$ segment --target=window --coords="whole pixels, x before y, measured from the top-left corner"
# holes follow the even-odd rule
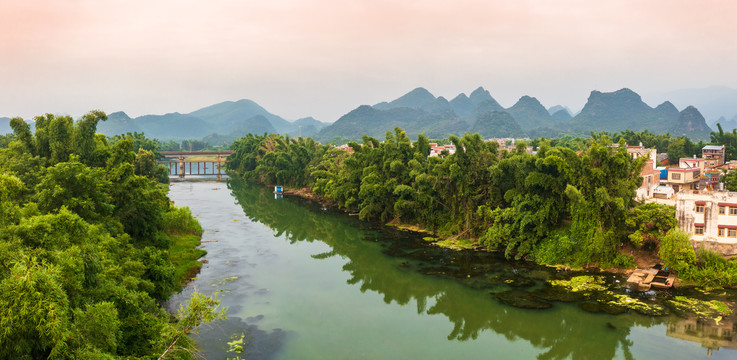
[[[703,225],[701,226],[695,226],[695,229],[694,234],[697,235],[703,235],[704,231],[704,227]]]
[[[704,205],[702,204],[697,204],[696,207],[696,213],[704,213]]]
[[[724,237],[724,228],[719,228],[718,231],[718,236],[720,237]]]
[[[730,228],[727,233],[728,237],[737,237],[737,229],[734,229]]]
[[[732,215],[737,215],[737,207],[730,207],[729,210],[729,214]]]
[[[680,180],[681,178],[681,174],[679,173],[672,173],[672,180]]]
[[[726,211],[725,206],[719,206],[719,213],[720,215],[724,215]]]

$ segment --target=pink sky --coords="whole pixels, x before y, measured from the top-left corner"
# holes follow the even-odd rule
[[[80,115],[89,110],[126,111],[130,116],[189,111],[218,102],[247,98],[288,119],[310,116],[331,122],[358,106],[393,99],[420,85],[449,99],[461,92],[469,92],[482,85],[504,106],[510,106],[522,95],[536,96],[546,107],[562,104],[579,110],[592,90],[611,91],[627,86],[644,96],[677,89],[720,85],[737,88],[737,2],[662,0],[540,1],[468,0],[438,1],[333,0],[317,1],[287,0],[132,1],[128,0],[0,0],[0,116],[32,117],[47,112]]]

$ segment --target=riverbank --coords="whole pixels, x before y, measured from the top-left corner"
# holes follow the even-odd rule
[[[543,264],[525,258],[525,260],[540,265],[552,268],[561,271],[587,271],[596,270],[603,273],[607,273],[619,275],[626,277],[630,275],[637,269],[646,269],[663,262],[655,253],[635,248],[628,244],[617,251],[624,255],[632,256],[635,266],[630,268],[606,267],[604,268],[597,265],[577,266],[572,266],[568,264]],[[430,245],[449,249],[455,251],[467,250],[488,252],[490,250],[478,242],[478,239],[466,238],[456,235],[445,237],[438,236],[438,234],[416,224],[407,224],[393,220],[383,225],[394,227],[403,230],[418,232],[428,236],[422,238]],[[322,196],[317,195],[311,192],[309,188],[292,189],[285,187],[283,193],[297,196],[312,201],[316,201],[325,206],[338,206],[335,202]],[[679,278],[677,281],[678,286],[684,284],[683,280]],[[696,282],[685,283],[691,286],[699,286]]]
[[[207,251],[197,248],[201,244],[202,232],[202,227],[187,207],[173,207],[173,209],[164,215],[164,231],[169,240],[170,245],[168,250],[169,258],[174,267],[175,275],[175,279],[178,279],[177,286],[174,292],[179,293],[185,285],[197,275],[203,264],[199,259],[206,255]]]

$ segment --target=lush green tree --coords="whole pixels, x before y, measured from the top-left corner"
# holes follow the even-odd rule
[[[672,268],[679,272],[686,270],[696,262],[696,255],[690,240],[690,236],[681,229],[676,228],[668,232],[662,239],[660,243],[659,255],[666,267]]]
[[[3,326],[0,330],[0,357],[8,359],[35,358],[64,359],[70,357],[68,346],[69,328],[69,310],[68,301],[62,285],[63,279],[55,266],[39,262],[35,257],[24,257],[13,265],[8,276],[0,280],[0,322]]]
[[[41,210],[45,212],[54,212],[63,206],[78,214],[83,218],[88,220],[97,221],[112,214],[114,206],[110,194],[112,184],[107,180],[103,169],[87,167],[73,158],[71,162],[63,162],[47,169],[47,173],[36,187],[36,199]]]
[[[630,233],[628,237],[633,246],[654,249],[660,244],[663,237],[672,229],[677,227],[677,221],[675,215],[675,207],[654,203],[647,203],[636,207],[627,215],[626,224]]]
[[[175,288],[178,277],[168,251],[170,237],[161,230],[174,228],[171,217],[165,225],[164,214],[172,210],[165,188],[156,182],[155,150],[145,150],[157,143],[146,139],[142,134],[114,139],[111,146],[105,137],[95,133],[97,122],[106,118],[103,112],[91,112],[75,123],[68,117],[48,114],[36,118],[36,132],[32,134],[27,123],[18,117],[11,122],[16,138],[0,151],[0,325],[0,358],[157,358],[172,338],[168,337],[177,327],[156,301],[166,299]],[[186,213],[189,219],[180,223],[191,229],[191,214]]]
[[[0,135],[0,149],[3,149],[8,147],[11,142],[15,140],[15,135],[13,134],[8,134],[6,135]]]

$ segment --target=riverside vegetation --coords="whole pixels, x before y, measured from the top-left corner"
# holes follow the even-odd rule
[[[95,133],[98,122],[107,119],[104,113],[94,110],[75,122],[68,116],[45,115],[35,118],[35,132],[20,118],[11,119],[14,135],[3,137],[0,164],[0,359],[48,358],[52,359],[191,358],[195,346],[187,336],[198,324],[224,316],[215,300],[197,293],[173,318],[158,303],[181,289],[182,283],[202,266],[197,260],[204,252],[196,249],[203,230],[187,208],[176,208],[167,197],[167,173],[156,162],[155,147],[141,135],[109,138]]]
[[[588,139],[564,139],[579,148],[553,145],[558,139],[538,139],[534,141],[539,148],[536,154],[528,154],[521,142],[514,151],[499,150],[496,142],[484,142],[480,135],[467,133],[463,137],[450,136],[448,141],[456,146],[456,153],[430,157],[429,139],[421,134],[413,143],[402,129],[396,127],[393,132],[387,132],[383,141],[364,135],[361,143],[349,142],[353,153],[319,143],[309,138],[292,138],[279,135],[248,135],[233,142],[227,167],[233,175],[255,182],[302,188],[349,211],[356,211],[362,219],[373,219],[386,223],[413,226],[432,233],[434,238],[470,239],[491,251],[501,250],[509,258],[532,260],[541,264],[630,268],[634,266],[634,260],[625,247],[657,252],[665,265],[678,271],[681,278],[709,287],[737,285],[737,262],[708,252],[695,253],[686,234],[677,230],[674,208],[655,204],[637,205],[634,192],[642,181],[639,175],[646,159],[634,159],[626,152],[625,137],[642,138],[653,137],[677,147],[683,147],[693,143],[649,133],[596,134]],[[612,137],[619,138],[618,144],[611,141]]]

